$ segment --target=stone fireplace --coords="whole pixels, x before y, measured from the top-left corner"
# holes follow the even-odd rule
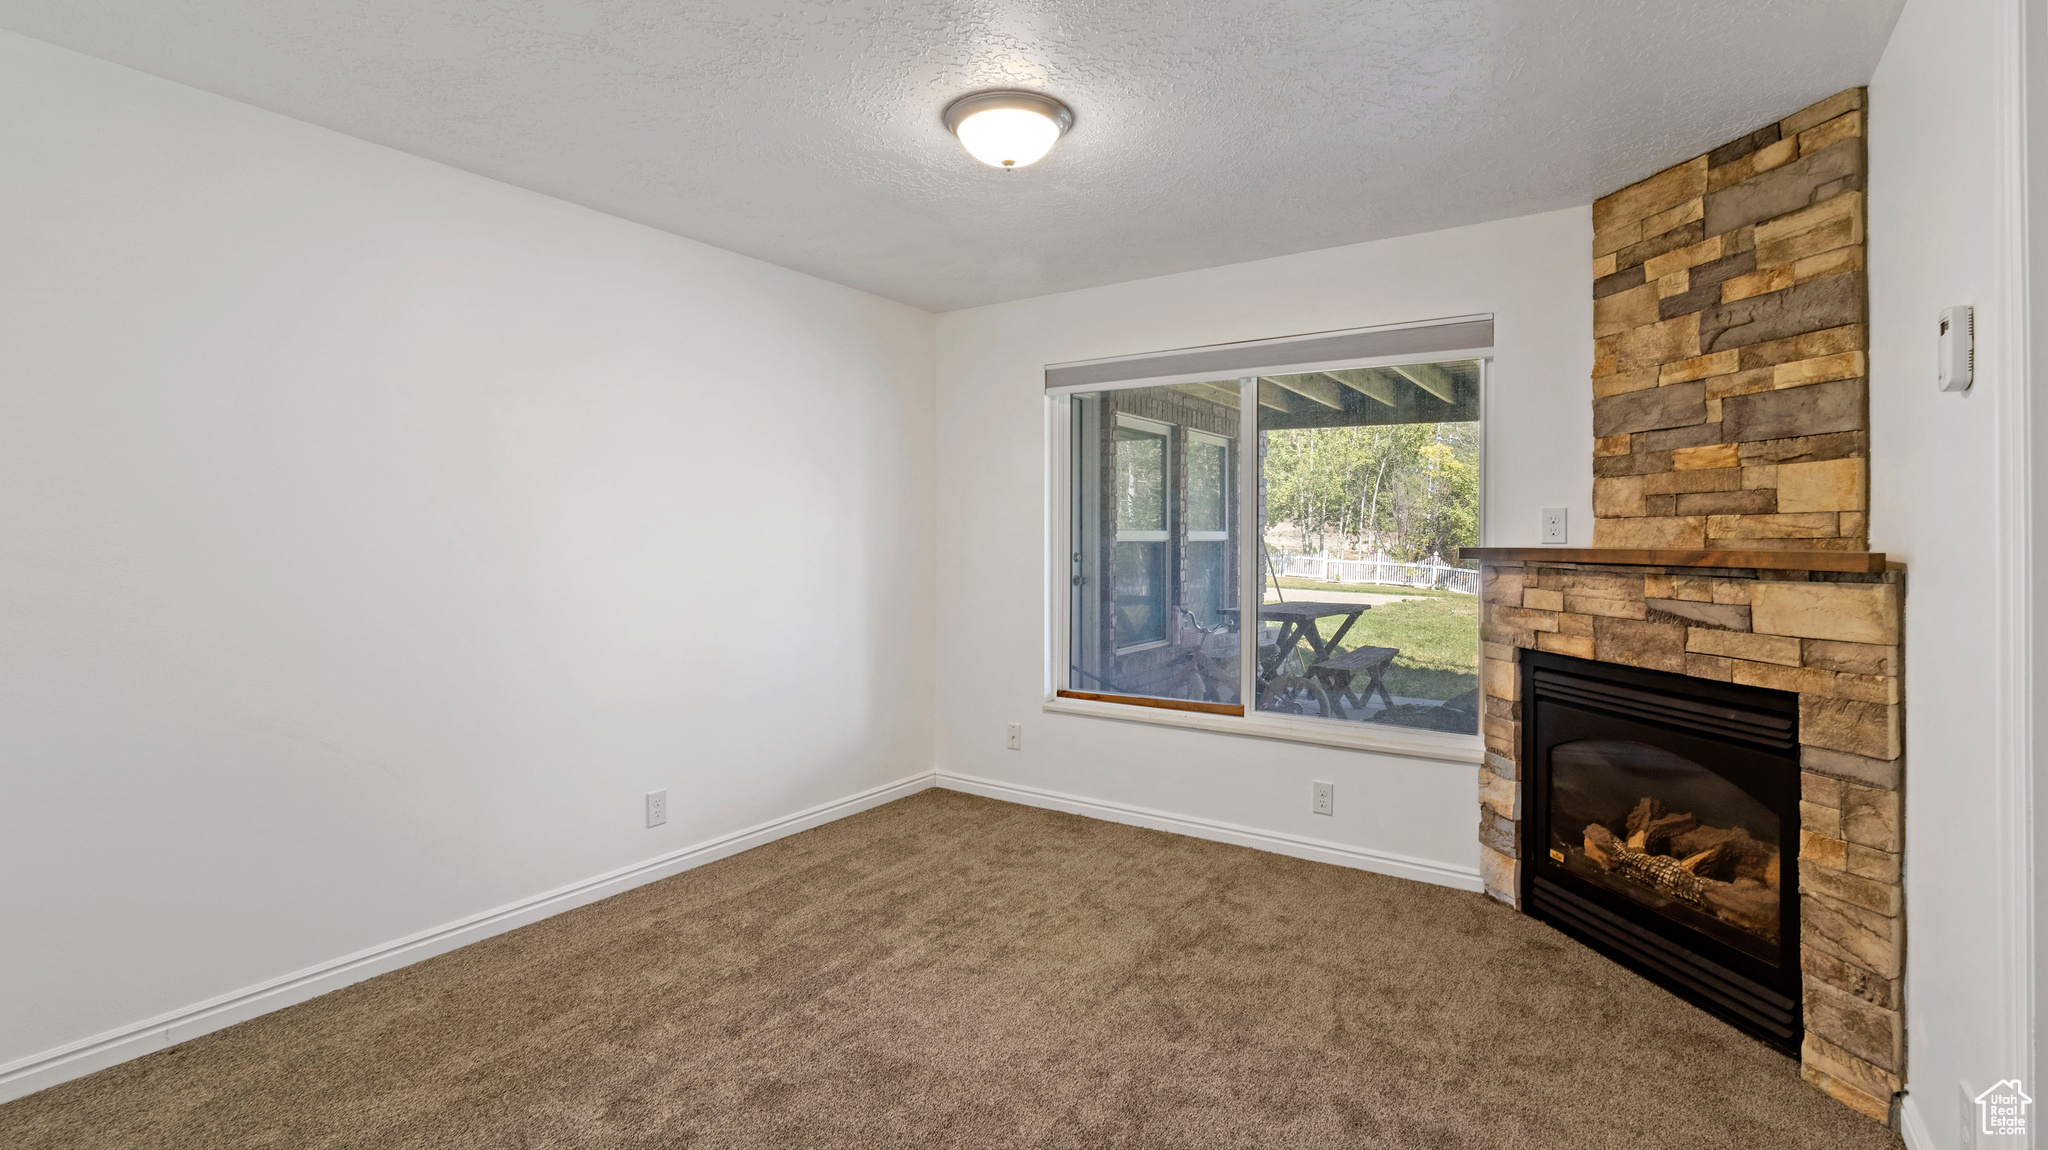
[[[1800,1057],[1806,1079],[1856,1110],[1884,1120],[1903,1078],[1901,819],[1903,568],[1867,551],[1867,290],[1864,278],[1864,92],[1846,91],[1594,203],[1594,548],[1471,549],[1482,564],[1485,765],[1480,772],[1482,867],[1489,894],[1554,923]],[[1739,967],[1756,999],[1737,1010],[1713,980]],[[1738,733],[1719,751],[1695,738],[1716,723]],[[1687,987],[1677,968],[1710,970],[1701,987]],[[1538,731],[1564,723],[1569,739]],[[1722,717],[1688,723],[1688,710]]]

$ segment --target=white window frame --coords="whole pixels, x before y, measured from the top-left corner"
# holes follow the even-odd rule
[[[1046,492],[1047,624],[1043,711],[1284,741],[1371,751],[1458,764],[1478,764],[1485,760],[1483,733],[1467,735],[1259,711],[1249,693],[1255,678],[1256,642],[1240,642],[1239,682],[1246,705],[1242,716],[1059,696],[1066,688],[1071,656],[1073,459],[1071,450],[1072,396],[1204,380],[1159,377],[1052,389],[1046,391],[1047,488]],[[1479,539],[1486,539],[1487,489],[1491,482],[1487,459],[1492,351],[1491,347],[1280,366],[1239,376],[1240,404],[1236,492],[1239,533],[1238,575],[1240,619],[1257,620],[1265,579],[1245,579],[1242,573],[1255,569],[1259,522],[1257,452],[1246,446],[1258,442],[1257,378],[1261,375],[1478,360],[1481,372],[1479,451],[1481,460]],[[1483,683],[1486,667],[1482,651],[1478,669]]]

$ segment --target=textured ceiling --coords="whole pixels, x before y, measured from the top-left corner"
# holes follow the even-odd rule
[[[0,0],[0,27],[775,263],[941,310],[1577,205],[1870,76],[1903,0],[1178,0],[863,0],[826,4],[758,0]],[[962,93],[1006,85],[1050,91],[1076,109],[1074,131],[1038,166],[1007,175],[972,162],[940,124],[942,107]]]

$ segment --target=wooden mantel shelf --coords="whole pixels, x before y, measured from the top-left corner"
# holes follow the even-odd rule
[[[1552,547],[1494,547],[1460,548],[1460,558],[1491,562],[1546,562],[1594,564],[1879,573],[1888,569],[1884,552],[1764,550],[1690,550],[1666,549],[1580,548]]]

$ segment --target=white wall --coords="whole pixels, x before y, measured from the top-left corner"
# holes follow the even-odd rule
[[[933,317],[924,313],[3,33],[0,37],[0,678],[0,1065],[931,768]],[[642,792],[669,790],[670,824],[643,828]]]
[[[2039,764],[2048,763],[2048,668],[2048,579],[2041,576],[2048,571],[2048,468],[2029,454],[2026,492],[2027,558],[2030,659],[2022,695],[2031,695],[2031,707],[2024,713],[2030,729],[2026,742],[2029,768],[2024,774],[2033,794],[2025,809],[2033,824],[2025,877],[2031,886],[2032,966],[2026,1022],[2032,1029],[2031,1071],[2048,1067],[2048,1029],[2039,1017],[2048,1000],[2048,936],[2048,852],[2048,786],[2039,781]],[[2048,443],[2048,403],[2033,398],[2036,382],[2048,377],[2048,83],[2038,78],[2048,66],[2048,0],[2024,0],[2020,71],[2027,79],[2024,111],[2026,267],[2027,402],[2025,418],[2015,421],[2031,444]]]
[[[2039,1096],[2023,1060],[2024,1005],[2012,991],[2030,972],[2014,970],[2023,942],[2011,892],[2023,877],[2010,832],[2012,749],[2001,740],[2031,700],[2008,697],[2016,684],[2006,660],[2016,633],[2006,611],[2012,591],[2014,464],[2025,439],[2006,434],[2028,381],[2003,351],[2022,317],[2005,277],[2018,248],[1999,200],[2009,174],[1999,159],[2016,92],[2008,86],[2014,0],[1909,0],[1871,83],[1869,223],[1871,282],[1872,547],[1906,563],[1906,895],[1909,920],[1906,1017],[1909,1101],[1924,1145],[1958,1146],[1963,1120],[1958,1081],[1979,1089],[2017,1075]],[[1961,303],[1977,308],[1978,381],[1967,394],[1939,394],[1934,385],[1935,319],[1940,309]]]
[[[938,765],[946,771],[1435,862],[1470,873],[1478,865],[1476,777],[1472,766],[1043,712],[1046,451],[1042,369],[1047,363],[1490,311],[1497,324],[1486,435],[1485,543],[1534,545],[1540,506],[1568,506],[1574,543],[1590,544],[1590,217],[1583,208],[954,312],[939,316],[938,421],[939,538]],[[1311,779],[1338,783],[1335,817],[1309,813]],[[1024,722],[1023,751],[1004,750],[1004,725]]]

